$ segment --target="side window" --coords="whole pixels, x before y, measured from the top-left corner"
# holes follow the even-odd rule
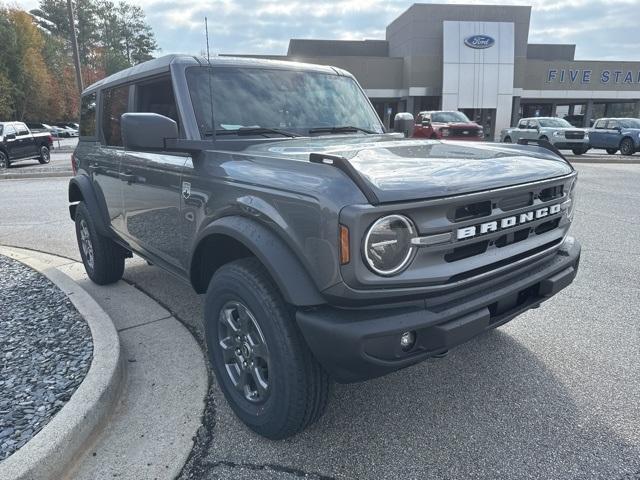
[[[530,129],[536,129],[537,125],[537,122],[534,120],[529,120],[527,123],[527,128]]]
[[[103,91],[102,96],[102,132],[107,146],[123,146],[122,142],[120,124],[121,115],[127,112],[129,92],[129,85],[114,88]]]
[[[595,125],[594,128],[597,129],[605,129],[606,125],[606,121],[604,120],[598,120]]]
[[[7,125],[4,130],[5,131],[5,135],[16,134],[16,130],[11,125]]]
[[[81,101],[80,116],[80,127],[79,136],[90,136],[92,137],[96,135],[96,93],[92,93],[82,97]]]
[[[156,113],[170,118],[179,124],[179,119],[170,76],[152,81],[142,83],[136,85],[136,111],[141,112]]]
[[[517,128],[522,129],[526,129],[527,127],[527,121],[525,120],[520,120],[520,121]]]
[[[29,132],[25,124],[21,123],[16,123],[15,126],[16,126],[17,134],[18,136],[23,135],[27,135],[30,133]]]
[[[619,122],[616,120],[609,120],[607,124],[607,129],[614,129],[619,127]]]

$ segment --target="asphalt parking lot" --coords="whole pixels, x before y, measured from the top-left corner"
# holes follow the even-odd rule
[[[577,164],[579,176],[576,219],[571,231],[583,244],[581,270],[574,284],[536,310],[530,311],[505,326],[455,349],[446,358],[430,361],[383,378],[356,385],[336,385],[325,416],[308,431],[282,442],[267,441],[249,431],[233,415],[214,382],[211,388],[206,425],[197,442],[192,460],[183,473],[183,478],[290,479],[306,476],[311,478],[530,479],[593,479],[622,480],[640,479],[640,245],[640,165]],[[1,180],[0,185],[0,243],[38,249],[78,259],[73,230],[66,205],[66,179]],[[202,331],[202,298],[169,275],[137,258],[129,261],[125,278],[163,303],[199,337]]]

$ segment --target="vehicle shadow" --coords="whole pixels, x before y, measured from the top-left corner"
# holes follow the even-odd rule
[[[598,399],[583,398],[541,360],[541,352],[530,351],[507,327],[486,334],[455,349],[445,358],[431,360],[385,377],[358,384],[335,386],[325,415],[319,422],[295,437],[279,442],[265,440],[249,430],[233,415],[217,385],[213,384],[210,408],[215,409],[215,423],[208,425],[209,437],[195,446],[203,450],[195,461],[197,470],[204,472],[221,464],[289,470],[304,474],[318,474],[338,478],[524,479],[581,479],[585,478],[630,479],[640,471],[640,452],[637,447],[625,441],[594,413],[604,402]],[[186,285],[155,268],[140,265],[127,269],[127,277],[153,296],[160,299],[187,324],[201,342],[202,299]],[[545,315],[543,307],[535,315]],[[203,478],[216,478],[211,472]]]

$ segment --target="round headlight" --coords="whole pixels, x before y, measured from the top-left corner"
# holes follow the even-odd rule
[[[364,257],[370,269],[379,275],[388,276],[397,274],[407,267],[413,257],[416,248],[410,241],[416,237],[416,228],[410,219],[401,215],[391,215],[379,219],[370,227],[365,237],[364,248]]]

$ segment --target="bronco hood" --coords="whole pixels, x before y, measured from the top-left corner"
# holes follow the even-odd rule
[[[374,136],[340,136],[297,139],[254,146],[251,150],[263,150],[271,156],[280,156],[309,161],[309,154],[314,153],[340,156],[346,158],[376,195],[381,203],[424,199],[462,194],[531,182],[565,175],[574,171],[569,163],[551,152],[539,147],[488,143],[446,142],[431,140],[402,139],[388,135]]]

